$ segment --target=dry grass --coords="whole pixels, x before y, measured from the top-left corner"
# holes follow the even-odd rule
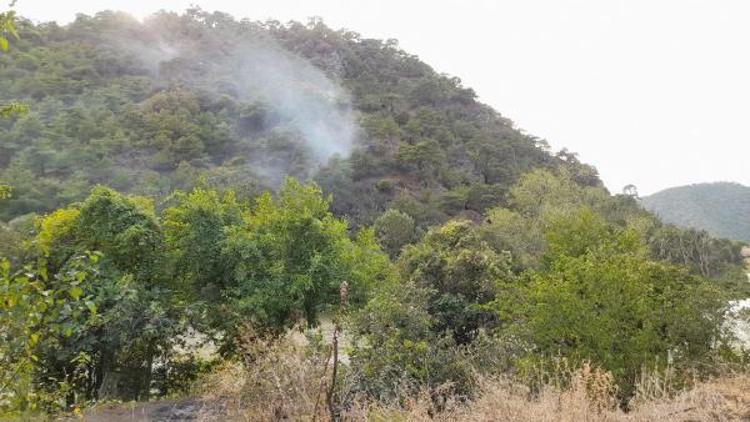
[[[665,397],[661,399],[644,400],[637,404],[632,412],[627,415],[623,420],[638,421],[670,420],[677,421],[750,421],[750,375],[744,374],[727,376],[704,383],[699,383],[688,391],[681,392],[673,397]]]
[[[592,421],[750,421],[750,375],[729,376],[705,383],[700,383],[690,390],[682,392],[674,396],[640,401],[630,412],[625,413],[616,406],[612,393],[611,378],[608,374],[585,366],[579,370],[570,388],[562,391],[549,387],[532,399],[527,389],[511,382],[499,380],[486,380],[482,382],[481,392],[475,400],[463,404],[454,403],[442,412],[437,413],[427,394],[406,401],[405,406],[393,407],[373,405],[350,412],[351,420],[398,421],[559,421],[563,422]]]
[[[251,330],[247,330],[242,341],[243,346],[242,355],[246,361],[242,363],[227,363],[207,379],[202,386],[204,400],[215,403],[224,413],[223,419],[250,421],[289,420],[329,420],[325,394],[329,385],[330,367],[328,354],[321,352],[315,353],[301,343],[293,334],[280,339],[268,340],[255,337]],[[203,416],[203,420],[216,420],[214,412]]]
[[[434,398],[444,396],[434,391],[424,391],[416,396],[404,397],[396,403],[385,403],[353,398],[340,415],[342,420],[401,421],[682,421],[750,421],[750,374],[729,375],[707,382],[696,382],[690,390],[678,391],[671,387],[670,372],[645,374],[627,413],[620,409],[616,397],[617,391],[611,374],[588,365],[584,365],[573,372],[567,387],[561,388],[559,383],[549,382],[534,394],[522,384],[503,378],[479,379],[479,392],[471,402],[449,397],[437,404]],[[222,420],[292,420],[321,421],[330,420],[325,400],[325,394],[330,384],[330,362],[325,351],[314,352],[287,338],[272,343],[253,338],[247,341],[245,364],[227,364],[213,375],[204,385],[204,401],[216,403],[213,409],[222,408]],[[203,420],[217,420],[215,411]]]
[[[537,394],[532,395],[528,388],[506,379],[480,379],[480,390],[476,399],[470,402],[450,401],[444,404],[442,411],[438,412],[428,393],[423,393],[418,397],[407,400],[403,406],[393,407],[374,405],[357,411],[353,419],[383,421],[401,420],[416,421],[494,421],[501,420],[524,421],[584,421],[615,420],[624,414],[617,409],[613,379],[609,373],[585,365],[575,373],[568,388],[561,390],[551,386],[544,388]]]

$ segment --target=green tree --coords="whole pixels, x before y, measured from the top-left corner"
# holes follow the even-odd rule
[[[542,226],[535,221],[509,209],[497,207],[492,209],[487,213],[485,223],[479,229],[483,238],[489,243],[495,251],[508,251],[512,258],[512,264],[516,270],[520,271],[529,268],[536,268],[540,263],[542,257],[546,250],[547,245]]]
[[[742,261],[740,250],[743,245],[739,242],[734,242],[729,240],[712,238],[706,231],[693,229],[683,229],[670,225],[663,225],[654,230],[649,239],[649,245],[653,254],[656,258],[676,264],[680,264],[707,278],[718,276],[732,266],[742,266]]]
[[[35,221],[38,217],[32,214],[16,218],[7,223],[0,223],[0,257],[3,257],[9,261],[12,269],[17,269],[25,263],[33,261],[36,256],[34,249],[30,247],[31,242],[36,235]]]
[[[513,147],[507,143],[497,141],[497,139],[488,139],[483,137],[479,137],[471,141],[468,145],[469,152],[478,173],[485,184],[491,184],[506,181],[511,177],[514,171],[513,155]]]
[[[409,393],[416,393],[423,388],[442,388],[442,392],[464,394],[469,393],[473,372],[468,347],[457,346],[452,335],[434,332],[434,318],[428,311],[429,291],[410,282],[392,282],[378,287],[371,300],[353,315],[349,322],[352,341],[350,378],[358,390],[382,400],[395,399]]]
[[[326,193],[334,193],[333,212],[357,227],[371,224],[384,210],[397,207],[402,194],[426,211],[409,213],[419,227],[442,222],[455,213],[481,212],[502,202],[506,190],[521,174],[541,165],[551,168],[562,161],[536,146],[539,142],[515,129],[513,123],[476,101],[474,93],[455,78],[441,76],[391,41],[363,40],[358,34],[315,25],[239,22],[221,14],[193,11],[183,14],[159,13],[142,23],[116,11],[81,16],[64,26],[18,22],[19,39],[6,54],[0,55],[0,98],[18,98],[29,105],[34,112],[5,122],[0,130],[0,181],[14,187],[13,196],[0,203],[0,219],[9,220],[29,212],[46,213],[84,199],[90,187],[101,183],[121,191],[164,199],[176,189],[192,189],[196,177],[206,177],[206,186],[235,189],[239,197],[282,184],[284,176],[317,180]],[[346,119],[355,116],[362,133],[356,133],[360,146],[331,165],[308,141],[327,134],[328,122],[340,128],[339,110]],[[246,54],[248,31],[258,35],[264,50],[283,57],[289,53],[310,72],[272,72],[276,61],[254,60]],[[278,74],[283,90],[246,78],[247,73]],[[297,113],[298,99],[311,99],[312,105]],[[333,82],[340,82],[350,95],[328,95],[342,91]],[[332,53],[342,58],[337,65],[327,57]],[[324,75],[338,75],[341,81],[329,81]]]
[[[13,273],[8,261],[0,260],[0,323],[0,406],[0,417],[8,417],[43,410],[66,409],[66,400],[80,378],[83,370],[81,359],[71,359],[69,365],[71,372],[62,377],[50,369],[44,355],[50,344],[63,341],[80,332],[84,327],[94,325],[98,317],[96,305],[83,289],[96,275],[97,253],[73,258],[66,271],[49,276],[44,259]],[[82,354],[73,358],[83,358]]]
[[[177,204],[163,211],[163,225],[174,277],[181,285],[179,290],[190,293],[191,301],[201,298],[213,302],[221,300],[221,293],[229,276],[225,263],[222,258],[222,248],[231,228],[241,227],[243,220],[243,210],[241,204],[237,202],[234,193],[230,191],[221,196],[217,191],[201,188],[196,188],[189,193],[178,192],[173,196]]]
[[[227,302],[228,314],[223,322],[226,329],[231,329],[243,320],[252,320],[263,330],[277,333],[302,319],[309,324],[316,324],[320,313],[330,304],[337,303],[339,286],[344,280],[349,283],[350,299],[355,306],[364,303],[368,289],[388,275],[388,258],[380,251],[371,230],[361,230],[355,239],[349,239],[346,222],[333,216],[329,210],[330,202],[315,185],[303,185],[289,177],[280,190],[276,199],[268,192],[260,196],[253,207],[245,216],[243,225],[229,228],[222,250],[222,260],[230,270],[222,294]]]
[[[430,139],[423,139],[413,145],[406,144],[402,144],[397,155],[399,161],[408,168],[416,170],[423,179],[423,182],[436,179],[445,166],[446,159],[445,154],[437,141]]]
[[[568,212],[584,205],[593,207],[597,204],[605,202],[608,196],[607,192],[603,188],[581,186],[574,181],[570,172],[564,168],[560,168],[557,174],[545,169],[536,169],[522,176],[516,185],[510,190],[509,201],[511,207],[526,216],[543,219]]]
[[[4,12],[0,13],[0,50],[5,51],[9,50],[9,42],[8,37],[11,36],[17,39],[18,35],[15,26],[15,10],[9,10]],[[15,0],[10,5],[11,9],[15,4]]]
[[[493,319],[492,313],[483,309],[484,305],[495,299],[496,292],[505,285],[512,282],[508,255],[496,252],[482,239],[473,223],[463,220],[453,220],[440,227],[431,229],[420,243],[405,248],[399,261],[399,267],[405,280],[427,290],[428,294],[427,310],[434,319],[433,329],[438,332],[450,331],[459,344],[467,343],[475,336],[480,328],[489,326]]]
[[[176,336],[183,330],[182,321],[170,291],[163,265],[163,236],[151,202],[143,198],[124,196],[107,188],[97,187],[81,205],[56,211],[42,220],[36,243],[41,254],[47,257],[48,288],[54,291],[67,288],[58,280],[65,280],[81,257],[94,250],[100,256],[93,267],[94,273],[69,288],[68,295],[74,300],[82,299],[95,318],[90,319],[80,312],[62,313],[54,320],[43,323],[62,325],[62,335],[45,337],[37,346],[36,353],[39,357],[37,382],[45,388],[53,388],[56,382],[65,382],[70,386],[67,405],[76,401],[108,397],[127,399],[147,398],[150,394],[155,361],[168,362]]]
[[[614,229],[590,211],[582,210],[573,215],[556,220],[547,232],[549,251],[545,258],[545,268],[531,275],[528,290],[529,305],[516,327],[533,346],[529,359],[534,361],[558,354],[577,362],[588,360],[612,372],[620,385],[625,398],[632,393],[638,376],[646,365],[667,364],[672,358],[674,365],[690,364],[706,359],[712,352],[714,345],[722,340],[722,324],[726,303],[719,289],[677,267],[650,260],[643,242],[634,231]]]
[[[414,219],[407,214],[395,209],[389,209],[376,219],[373,226],[374,231],[379,243],[388,254],[393,258],[397,257],[404,246],[414,241],[417,235]]]

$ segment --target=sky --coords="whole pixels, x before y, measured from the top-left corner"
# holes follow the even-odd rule
[[[208,11],[219,10],[239,18],[307,21],[308,17],[319,16],[332,28],[346,28],[372,38],[396,38],[404,50],[419,57],[437,71],[461,78],[465,86],[475,89],[481,101],[490,105],[527,133],[546,139],[555,151],[564,148],[577,153],[582,161],[595,165],[609,190],[619,193],[626,184],[635,184],[642,196],[673,186],[704,182],[732,181],[750,185],[750,46],[750,1],[744,0],[405,0],[306,0],[188,0],[19,0],[15,10],[34,21],[70,22],[77,13],[92,14],[101,10],[122,10],[142,18],[160,9],[182,11],[194,4]]]

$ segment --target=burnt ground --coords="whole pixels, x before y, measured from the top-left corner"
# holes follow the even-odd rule
[[[221,411],[214,405],[212,406],[196,398],[185,398],[181,399],[146,402],[137,402],[117,404],[108,404],[88,409],[84,413],[82,420],[88,422],[164,422],[209,420],[225,420],[221,416]],[[65,420],[81,420],[77,418]]]

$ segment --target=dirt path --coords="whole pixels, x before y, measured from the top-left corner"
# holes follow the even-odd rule
[[[127,403],[116,405],[105,405],[86,410],[83,420],[87,422],[139,422],[198,421],[200,416],[204,420],[218,420],[211,417],[210,415],[218,416],[216,409],[211,409],[204,403],[194,398],[185,398],[185,399]]]

